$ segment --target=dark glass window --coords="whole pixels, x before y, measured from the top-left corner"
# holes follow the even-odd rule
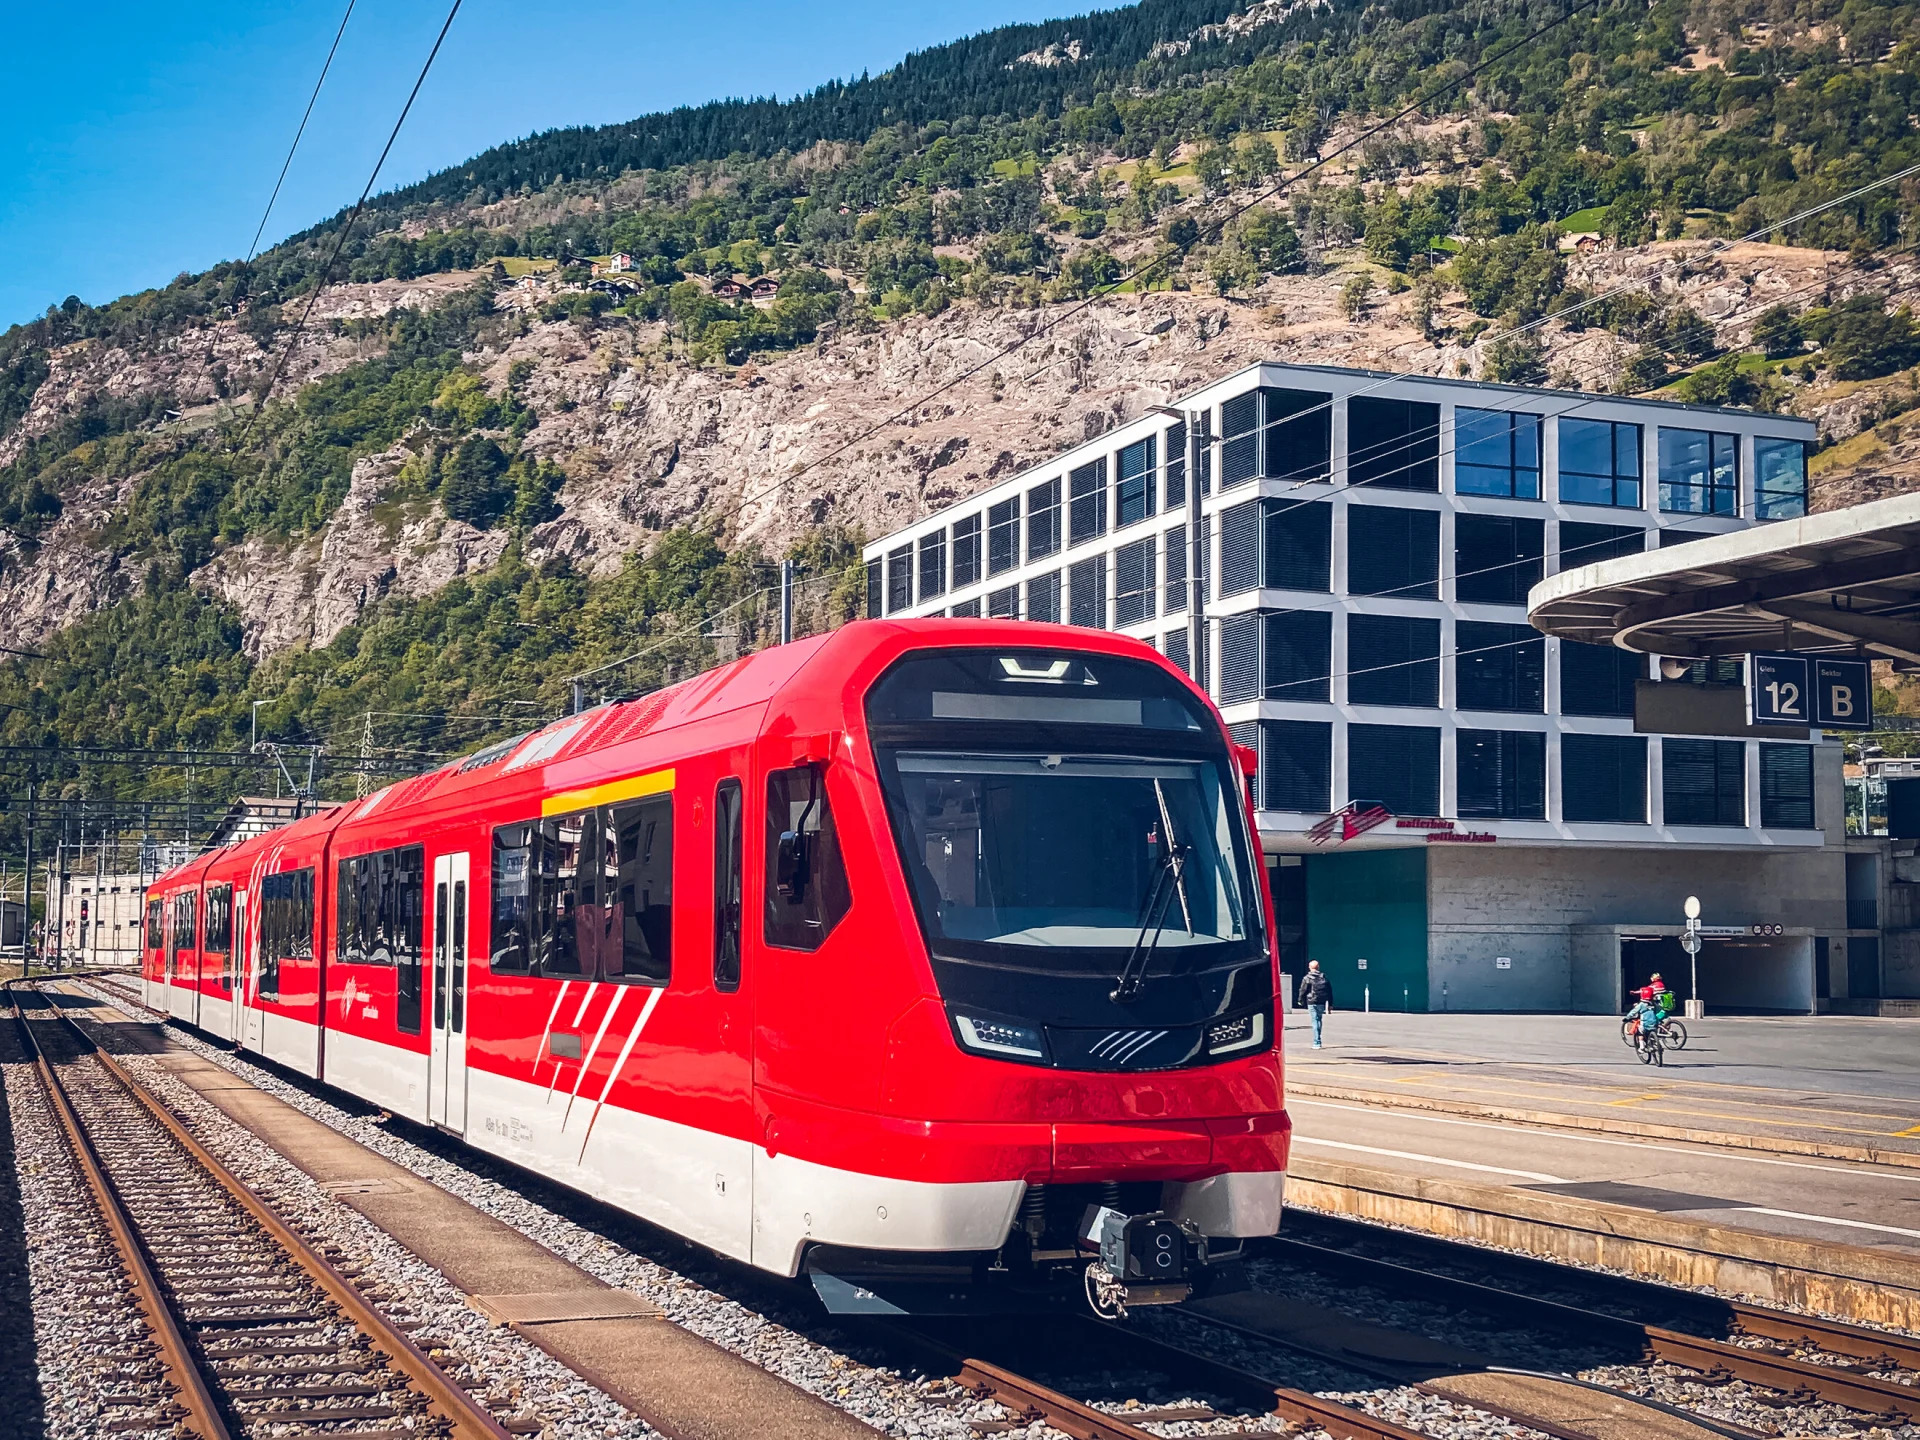
[[[1545,815],[1545,737],[1542,733],[1465,730],[1456,731],[1456,766],[1457,814],[1462,818],[1542,819]]]
[[[943,529],[922,537],[918,543],[918,599],[923,602],[943,594],[946,589],[946,556],[947,548],[946,533]]]
[[[176,896],[175,937],[176,948],[183,950],[197,949],[197,919],[198,897],[197,892],[188,891]]]
[[[1061,617],[1061,575],[1059,570],[1031,579],[1026,583],[1027,603],[1026,615],[1029,620],[1051,623],[1058,623]]]
[[[1119,548],[1115,553],[1115,626],[1122,627],[1138,624],[1152,615],[1155,584],[1155,547],[1152,537]]]
[[[810,951],[818,949],[851,907],[850,889],[821,770],[811,766],[775,771],[768,776],[765,893],[763,933],[767,945]]]
[[[1533,500],[1541,497],[1542,419],[1532,414],[1456,407],[1455,415],[1455,493],[1497,496]]]
[[[952,527],[952,588],[959,589],[977,582],[981,577],[981,516],[974,514],[955,521]]]
[[[1761,823],[1765,828],[1815,829],[1813,773],[1813,751],[1811,746],[1761,743],[1760,748]]]
[[[742,786],[736,778],[722,779],[716,788],[714,805],[715,855],[715,900],[713,974],[715,989],[727,993],[738,989],[741,978],[743,922],[743,863],[744,823]]]
[[[1262,405],[1262,464],[1266,477],[1297,481],[1327,478],[1331,469],[1331,397],[1326,394],[1268,387],[1259,391]]]
[[[203,947],[210,955],[225,955],[232,949],[232,884],[208,885],[205,891],[205,933]]]
[[[1184,629],[1166,634],[1163,643],[1163,652],[1169,661],[1184,672],[1191,674],[1189,654],[1189,635]]]
[[[1564,640],[1560,641],[1560,712],[1567,715],[1632,717],[1634,710],[1635,681],[1647,677],[1646,656],[1609,645],[1593,645]]]
[[[490,967],[501,972],[666,985],[670,976],[673,833],[672,796],[662,795],[627,804],[497,828],[494,832]]]
[[[1355,704],[1432,707],[1439,704],[1440,620],[1434,618],[1349,613],[1347,620],[1347,652],[1348,702]]]
[[[1646,530],[1641,527],[1568,522],[1559,525],[1559,548],[1556,571],[1573,569],[1626,555],[1642,553],[1645,548]]]
[[[1371,396],[1356,396],[1348,402],[1348,484],[1424,492],[1439,491],[1439,407],[1435,404]]]
[[[1806,448],[1803,441],[1758,436],[1755,441],[1755,512],[1760,519],[1795,518],[1806,515],[1808,494]]]
[[[261,886],[259,993],[267,999],[277,999],[280,992],[279,977],[282,960],[313,958],[314,904],[314,868],[307,867],[264,877]]]
[[[1460,602],[1525,606],[1529,590],[1543,578],[1544,522],[1534,518],[1457,513],[1454,518],[1455,552],[1455,596]]]
[[[1661,527],[1657,534],[1657,547],[1662,549],[1702,539],[1710,538],[1714,532],[1692,529],[1675,526]]]
[[[1659,507],[1663,512],[1730,516],[1738,514],[1738,438],[1734,435],[1695,430],[1663,428],[1658,429]]]
[[[955,618],[978,618],[981,613],[981,603],[978,597],[954,604],[950,610],[951,616]]]
[[[1455,707],[1463,710],[1538,713],[1544,709],[1544,636],[1530,626],[1458,621],[1455,636]]]
[[[1440,733],[1438,728],[1355,724],[1348,726],[1349,800],[1378,803],[1397,816],[1433,816],[1439,813]]]
[[[1272,611],[1263,614],[1263,687],[1266,698],[1293,701],[1327,701],[1330,693],[1332,613],[1326,610]]]
[[[1258,391],[1250,391],[1224,401],[1221,406],[1222,448],[1222,489],[1229,488],[1256,478],[1260,471],[1260,424]]]
[[[1323,394],[1266,387],[1231,398],[1221,404],[1222,450],[1222,488],[1228,488],[1260,476],[1298,480],[1325,478],[1330,467],[1330,398]]]
[[[1641,430],[1638,424],[1565,418],[1559,421],[1560,498],[1561,502],[1637,508],[1641,505]]]
[[[987,617],[992,618],[1019,619],[1019,586],[1010,585],[990,592],[987,598]]]
[[[1016,567],[1020,561],[1019,524],[1020,505],[1016,497],[991,505],[988,511],[988,574],[997,575]]]
[[[1264,553],[1262,559],[1263,583],[1271,588],[1324,592],[1330,590],[1331,505],[1324,502],[1302,502],[1275,498],[1264,501]]]
[[[913,550],[909,544],[889,552],[886,558],[886,608],[889,615],[903,611],[911,607],[913,578],[912,567]]]
[[[1260,763],[1261,809],[1313,813],[1330,811],[1331,726],[1328,722],[1284,720],[1261,722],[1262,737]]]
[[[1187,530],[1184,525],[1169,529],[1164,536],[1162,614],[1168,614],[1183,611],[1187,605],[1188,543]]]
[[[1645,824],[1647,753],[1644,736],[1565,734],[1561,742],[1562,819],[1569,822]]]
[[[1257,613],[1248,612],[1224,617],[1218,622],[1219,638],[1219,662],[1218,697],[1222,704],[1258,698],[1261,692],[1261,666],[1260,662],[1261,618]]]
[[[1028,490],[1026,496],[1027,522],[1027,541],[1026,556],[1029,561],[1041,559],[1056,553],[1061,547],[1060,522],[1060,480],[1055,478]]]
[[[1439,515],[1435,511],[1377,505],[1350,505],[1347,510],[1348,534],[1348,589],[1351,594],[1392,596],[1407,599],[1438,599]]]
[[[157,950],[164,948],[164,906],[162,900],[156,898],[149,901],[146,908],[146,948]]]
[[[1244,593],[1257,587],[1260,580],[1260,565],[1259,561],[1261,517],[1260,501],[1249,500],[1221,511],[1219,518],[1220,574],[1218,594],[1223,597]]]
[[[1105,534],[1107,529],[1107,496],[1106,463],[1104,458],[1074,469],[1069,475],[1069,544],[1079,544]]]
[[[1154,511],[1154,483],[1156,464],[1156,439],[1149,437],[1121,449],[1119,460],[1119,474],[1116,498],[1118,525],[1124,526],[1148,518]]]
[[[866,563],[866,614],[868,618],[877,618],[883,614],[883,563],[881,559],[875,558]]]
[[[1662,782],[1664,822],[1669,825],[1710,826],[1742,826],[1746,825],[1744,779],[1744,742],[1668,737],[1662,740]]]
[[[1105,628],[1107,621],[1106,579],[1106,556],[1095,556],[1072,564],[1069,573],[1069,623],[1094,628]]]
[[[1165,457],[1162,509],[1168,509],[1186,504],[1187,427],[1184,422],[1175,424],[1165,431],[1162,437]]]

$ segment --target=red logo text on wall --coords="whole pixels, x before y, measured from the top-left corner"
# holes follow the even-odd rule
[[[1343,843],[1393,820],[1396,830],[1423,832],[1428,843],[1496,843],[1497,835],[1487,831],[1459,830],[1453,820],[1434,817],[1396,817],[1385,807],[1376,802],[1356,800],[1316,822],[1307,832],[1308,838],[1317,845]]]

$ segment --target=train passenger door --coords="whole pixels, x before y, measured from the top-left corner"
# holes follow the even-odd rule
[[[248,922],[248,893],[246,889],[236,887],[233,893],[232,910],[232,936],[227,958],[224,986],[229,1002],[229,1034],[226,1038],[237,1045],[243,1043],[247,1002],[248,949],[251,938],[251,927]]]
[[[436,857],[432,898],[432,987],[428,1108],[430,1122],[459,1134],[464,1132],[466,1101],[465,1051],[466,981],[469,929],[469,855],[460,853]]]
[[[242,1047],[257,1053],[264,1053],[264,1013],[260,999],[259,973],[260,927],[248,920],[245,931],[244,942],[239,951],[242,958],[238,999],[242,1016],[239,1042]],[[243,913],[250,913],[250,907],[243,907]]]

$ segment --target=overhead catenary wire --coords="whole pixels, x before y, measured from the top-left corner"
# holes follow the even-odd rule
[[[253,425],[264,409],[311,317],[318,300],[330,282],[333,271],[376,183],[384,165],[439,53],[464,0],[453,0],[444,22],[385,143],[353,208],[340,228],[337,240],[315,282],[299,320],[283,346],[278,361],[258,399],[239,442],[243,445],[251,433]]]
[[[263,234],[328,74],[357,0],[348,0],[347,4],[290,146],[248,250],[244,264],[250,264],[257,252]]]
[[[926,404],[1007,358],[1132,282],[1163,267],[1256,206],[1282,194],[1340,157],[1444,96],[1451,94],[1497,63],[1541,39],[1585,11],[1596,8],[1603,0],[1581,0],[1559,15],[1442,83],[1429,88],[1395,113],[1365,129],[1306,166],[1199,227],[1195,237],[1184,242],[1169,242],[1169,247],[1105,285],[1094,289],[1088,296],[892,413],[767,487],[743,494],[731,509],[735,517],[756,500],[781,489],[903,419]]]

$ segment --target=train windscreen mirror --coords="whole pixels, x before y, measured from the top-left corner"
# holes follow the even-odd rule
[[[776,866],[776,889],[782,896],[795,903],[803,899],[810,872],[810,836],[802,830],[786,830],[779,836]]]

